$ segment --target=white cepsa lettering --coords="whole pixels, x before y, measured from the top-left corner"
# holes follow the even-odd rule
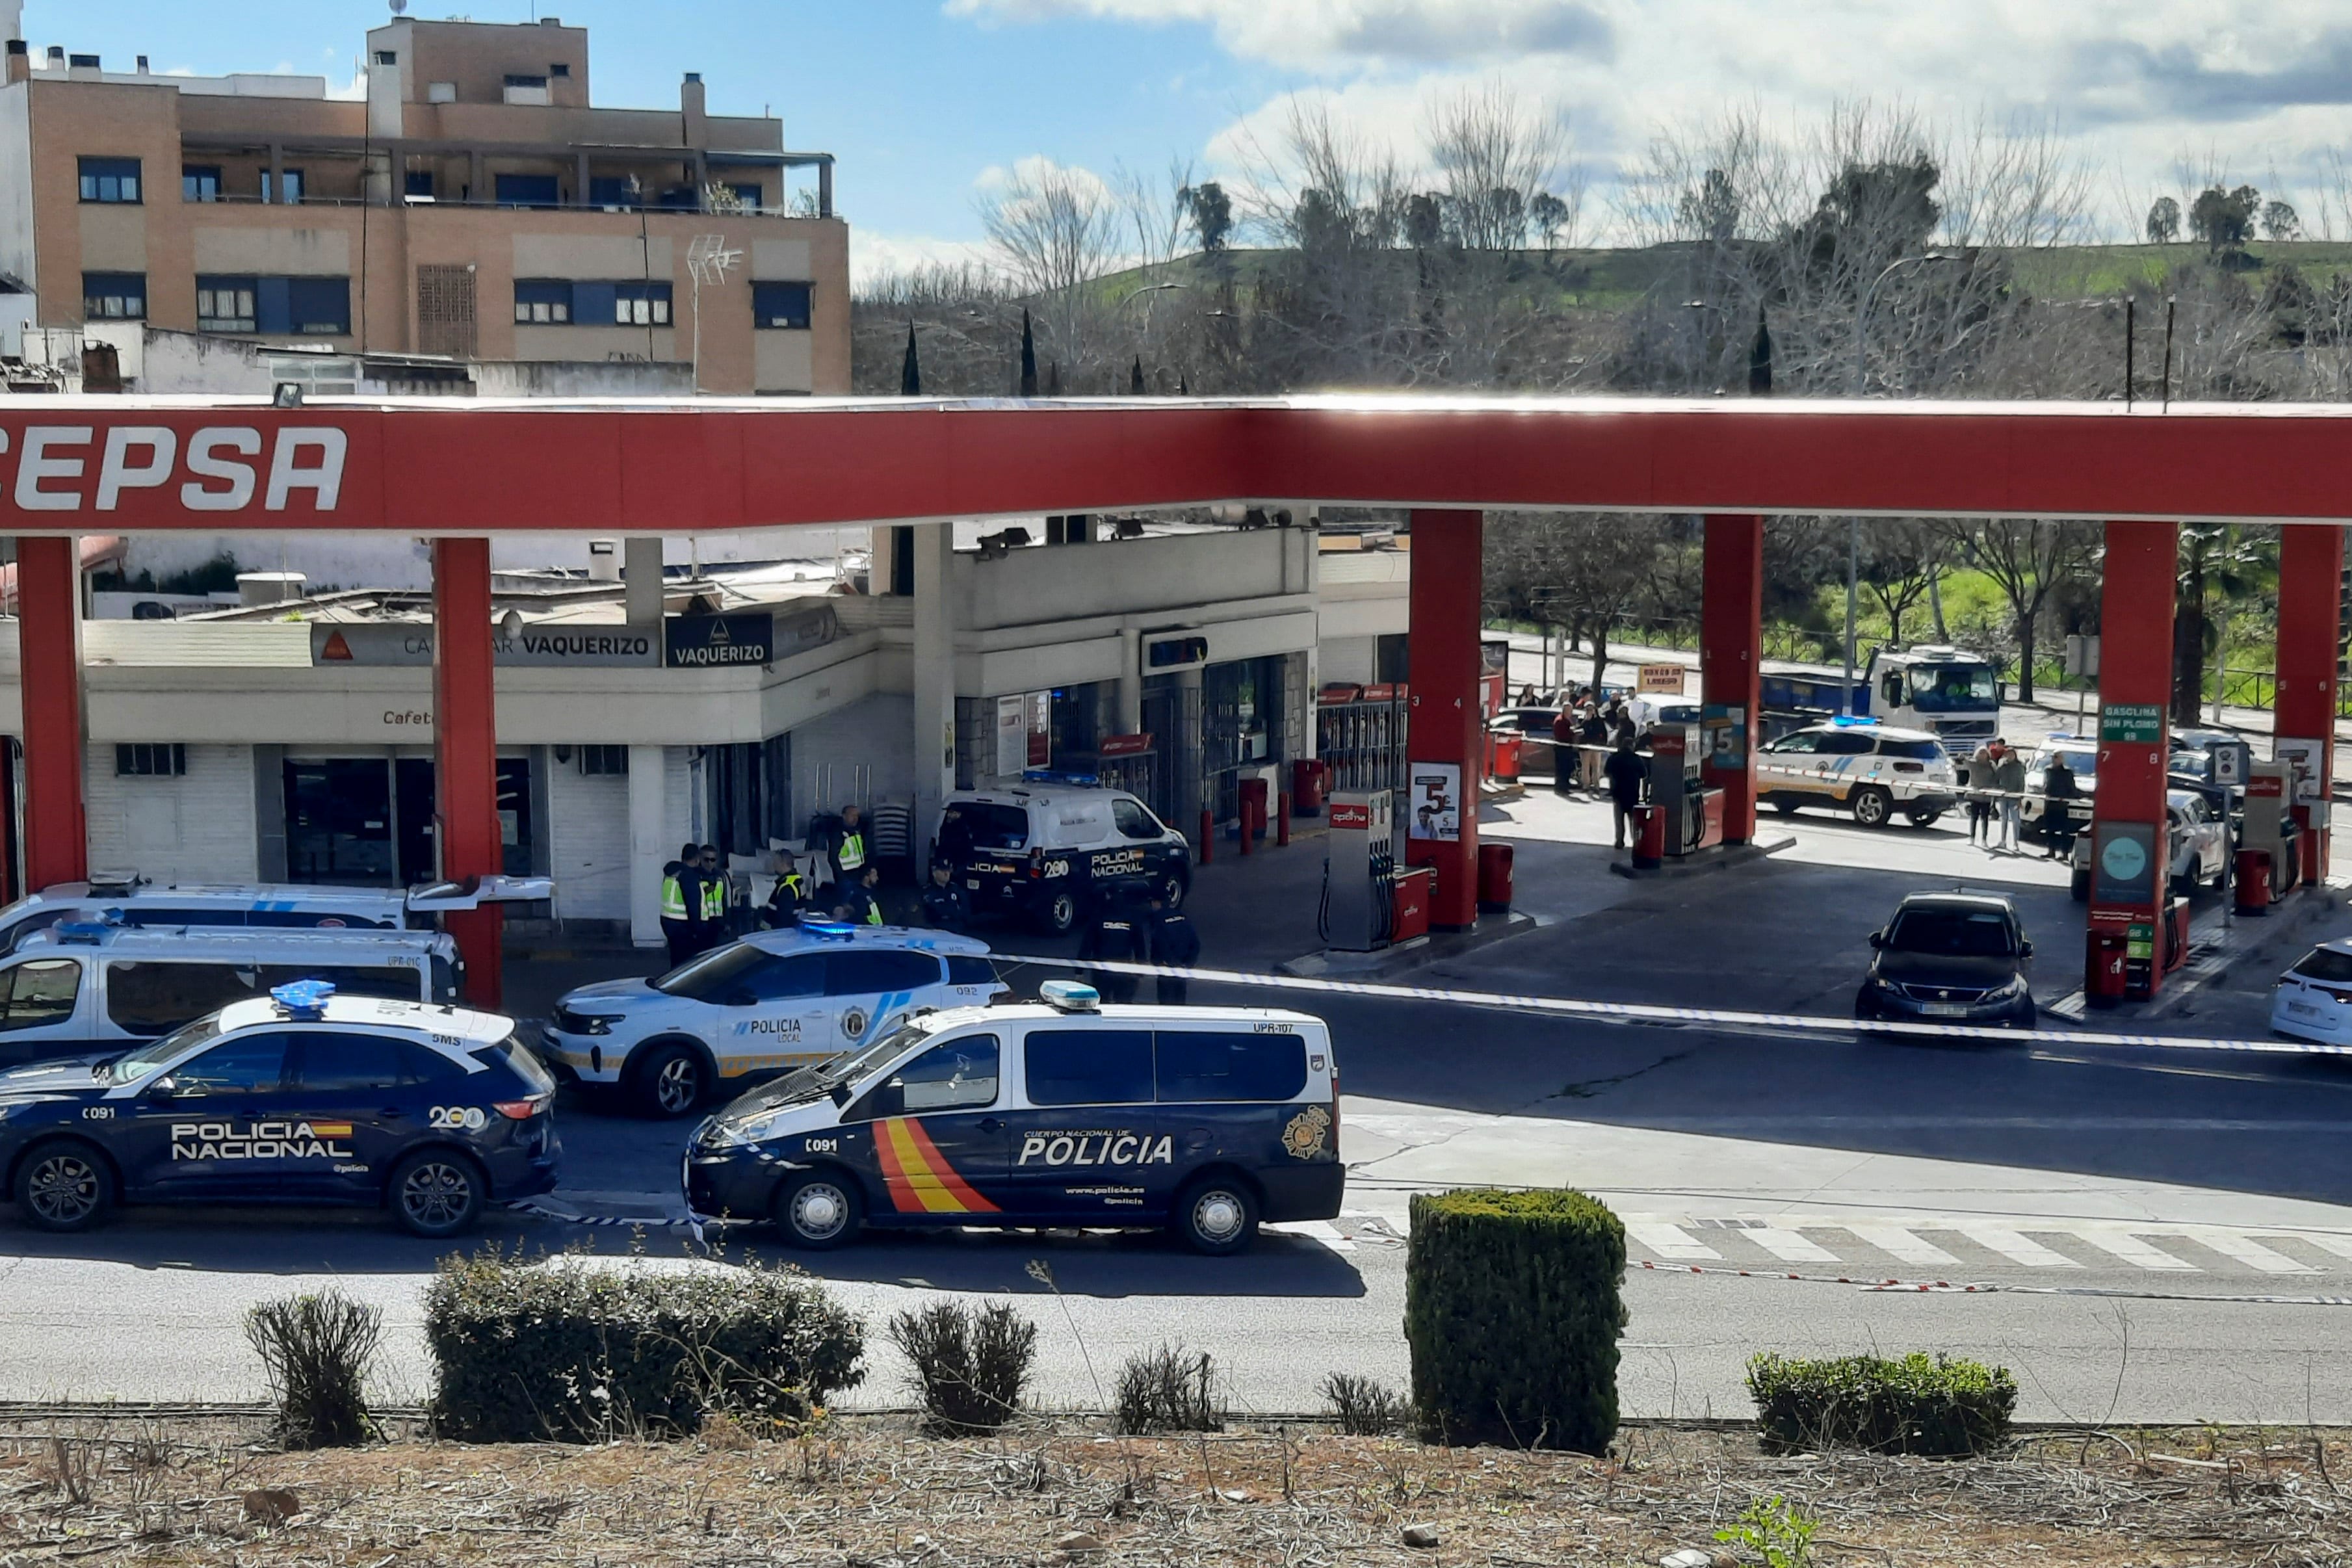
[[[347,1142],[352,1128],[350,1122],[290,1121],[261,1121],[241,1126],[232,1122],[173,1123],[171,1130],[173,1161],[236,1161],[281,1158],[351,1160],[353,1153]]]
[[[337,508],[348,449],[347,433],[331,426],[282,426],[268,436],[253,426],[205,426],[189,433],[184,444],[177,430],[161,426],[29,425],[14,434],[0,428],[0,454],[15,452],[16,465],[5,498],[20,512],[115,511],[133,491],[170,489],[176,479],[176,505],[188,512],[235,512],[252,510],[257,494],[264,512],[287,511],[297,491],[305,494],[309,510],[324,514]]]
[[[1172,1137],[1164,1134],[1157,1138],[1123,1131],[1045,1132],[1025,1134],[1017,1164],[1025,1166],[1034,1161],[1052,1167],[1172,1164]]]

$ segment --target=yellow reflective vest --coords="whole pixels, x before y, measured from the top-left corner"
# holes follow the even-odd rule
[[[841,871],[847,873],[862,868],[866,860],[866,848],[861,829],[844,833],[835,856],[836,864]]]
[[[728,901],[728,883],[722,876],[713,876],[705,884],[702,894],[702,919],[708,921],[717,921],[725,919]]]
[[[661,885],[661,919],[683,921],[688,918],[684,893],[679,878],[673,874],[665,876]]]

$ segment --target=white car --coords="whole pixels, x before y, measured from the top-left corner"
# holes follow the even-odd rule
[[[1831,806],[1851,810],[1856,821],[1865,826],[1885,826],[1898,811],[1916,826],[1927,827],[1957,804],[1957,778],[1953,763],[1937,737],[1926,731],[1888,727],[1865,719],[1835,721],[1798,729],[1763,745],[1757,753],[1756,784],[1759,800],[1787,815],[1805,806]]]
[[[818,1064],[861,1045],[919,1009],[982,1005],[1005,991],[982,942],[943,931],[818,921],[790,931],[763,931],[710,951],[657,977],[596,983],[561,997],[544,1032],[545,1050],[558,1068],[585,1084],[624,1085],[643,1113],[683,1117],[702,1102],[716,1084]]]
[[[2228,827],[2213,816],[2205,799],[2195,791],[2178,789],[2168,792],[2168,821],[2170,847],[2168,888],[2176,894],[2191,894],[2199,886],[2219,887],[2224,879],[2230,852]],[[2079,831],[2073,845],[2071,890],[2075,901],[2088,901],[2091,890],[2092,834]]]
[[[2023,836],[2047,839],[2043,820],[2048,804],[2043,793],[2049,765],[2054,757],[2063,754],[2074,779],[2076,795],[2070,810],[2079,836],[2087,826],[2096,787],[2097,746],[2095,742],[2067,734],[2053,734],[2036,749],[2030,761],[2026,778],[2024,797],[2020,803],[2021,831]]]
[[[2283,973],[2274,990],[2270,1028],[2275,1033],[2316,1043],[2352,1045],[2352,939],[2321,942]]]

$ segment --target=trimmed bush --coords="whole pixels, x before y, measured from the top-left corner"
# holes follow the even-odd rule
[[[835,1394],[862,1382],[863,1326],[815,1281],[797,1269],[740,1268],[653,1273],[637,1267],[597,1266],[573,1255],[531,1264],[492,1247],[467,1258],[448,1258],[425,1294],[425,1330],[438,1375],[431,1412],[442,1435],[469,1442],[602,1441],[620,1436],[691,1435],[709,1415],[725,1413],[752,1429],[803,1426]]]
[[[1212,1357],[1206,1352],[1188,1353],[1180,1346],[1164,1346],[1132,1356],[1122,1364],[1116,1382],[1114,1396],[1117,1430],[1125,1434],[1223,1431],[1226,1408],[1217,1394]]]
[[[1927,1457],[1961,1457],[1987,1453],[2006,1444],[2018,1389],[2008,1369],[1916,1352],[1898,1360],[1867,1356],[1814,1360],[1788,1359],[1768,1352],[1752,1357],[1746,1376],[1759,1410],[1762,1441],[1768,1451],[1787,1452],[1840,1447]]]
[[[1412,1198],[1404,1323],[1412,1366],[1411,1404],[1423,1441],[1604,1453],[1617,1427],[1618,1339],[1628,1319],[1619,1292],[1626,1257],[1622,1224],[1607,1207],[1580,1192],[1559,1190],[1520,1192],[1472,1188]]]
[[[264,1363],[275,1413],[272,1434],[282,1446],[293,1449],[353,1446],[369,1441],[376,1433],[364,1399],[364,1384],[382,1338],[382,1310],[332,1290],[258,1303],[246,1313],[245,1331],[248,1342]]]
[[[937,1301],[918,1310],[902,1310],[888,1320],[888,1340],[911,1363],[913,1387],[923,1400],[929,1429],[942,1436],[996,1431],[1017,1415],[1035,1358],[1036,1326],[1001,1301],[978,1308]]]

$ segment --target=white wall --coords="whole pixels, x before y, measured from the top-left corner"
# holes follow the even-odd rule
[[[1324,684],[1369,684],[1374,682],[1377,667],[1377,639],[1373,637],[1326,637],[1319,644],[1319,681]]]
[[[630,850],[628,779],[626,774],[589,776],[582,773],[576,752],[568,762],[557,761],[550,748],[541,750],[547,769],[550,862],[556,890],[551,907],[557,919],[625,921],[630,918]]]
[[[908,694],[877,693],[792,729],[793,806],[796,830],[816,811],[834,811],[855,799],[854,781],[858,765],[870,769],[869,796],[873,802],[911,800],[913,794],[913,700]],[[829,793],[819,793],[820,769],[830,763]]]
[[[186,774],[181,777],[115,776],[115,746],[96,742],[86,748],[86,782],[89,862],[93,868],[133,870],[154,880],[254,881],[259,877],[253,750],[246,745],[188,744]]]
[[[1179,615],[1202,605],[1309,591],[1314,534],[1303,530],[1265,529],[1151,537],[1085,545],[1026,548],[989,562],[961,552],[954,559],[951,579],[958,600],[956,624],[961,631],[981,630],[1106,615],[1133,615],[1164,610]]]
[[[29,122],[29,83],[0,84],[0,269],[29,288],[36,278],[31,167],[31,137]]]

